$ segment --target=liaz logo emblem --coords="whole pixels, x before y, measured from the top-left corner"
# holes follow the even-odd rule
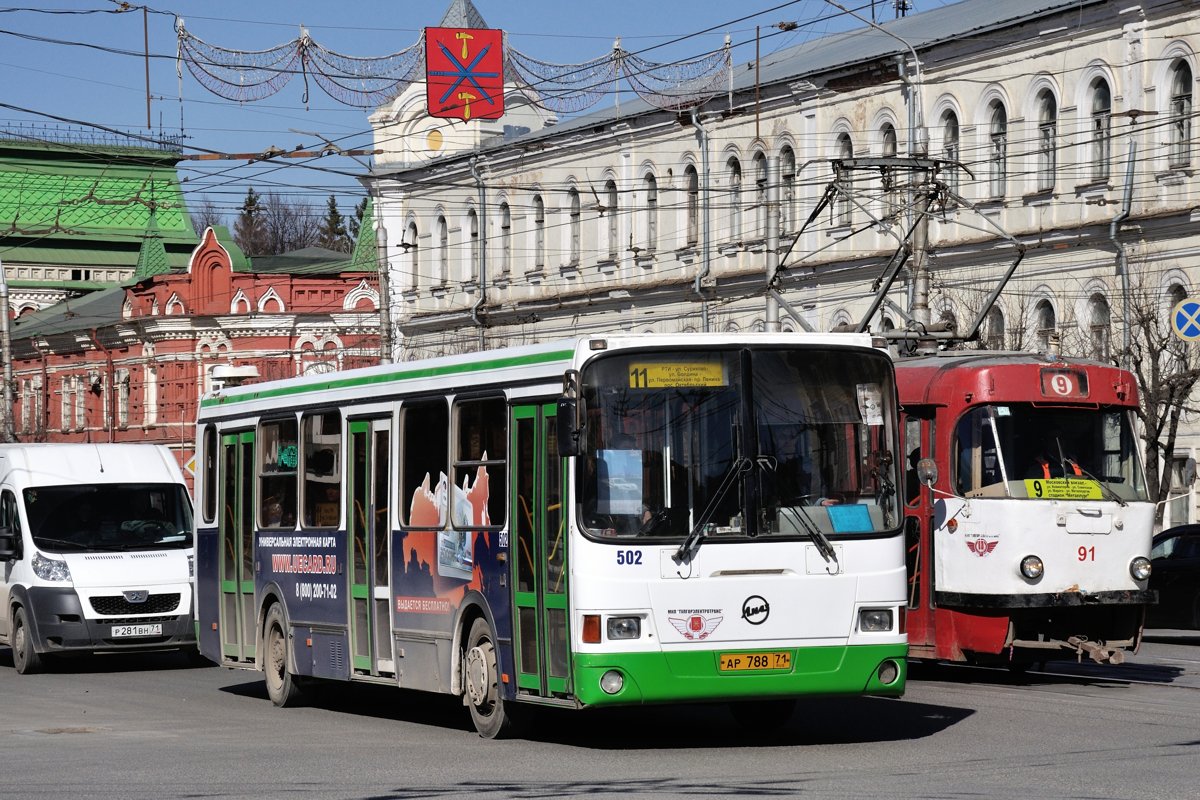
[[[723,619],[723,616],[709,616],[701,614],[696,614],[686,617],[672,617],[668,618],[673,627],[687,640],[704,640],[716,629]]]
[[[145,603],[148,599],[149,592],[145,590],[137,590],[133,591],[124,591],[123,594],[126,601],[132,604],[138,604]]]
[[[767,600],[760,596],[755,595],[747,598],[742,605],[742,619],[752,625],[759,625],[763,623],[768,619],[770,611],[770,606]]]
[[[993,552],[998,545],[998,538],[989,539],[981,536],[974,539],[969,539],[965,540],[966,545],[972,552],[981,557],[985,557]]]

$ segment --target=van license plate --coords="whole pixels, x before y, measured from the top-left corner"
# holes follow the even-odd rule
[[[112,626],[111,636],[114,638],[150,636],[157,636],[162,634],[162,626],[160,622],[155,624],[129,625],[118,625]]]
[[[720,653],[719,658],[719,671],[724,672],[734,672],[790,669],[792,665],[790,651],[769,651],[754,653]]]

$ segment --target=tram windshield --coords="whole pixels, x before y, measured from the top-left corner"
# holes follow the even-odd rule
[[[39,549],[51,552],[181,549],[192,547],[192,522],[191,507],[185,487],[175,484],[130,484],[42,486],[24,489],[23,495],[27,517],[34,543]]]
[[[580,461],[579,492],[585,529],[594,536],[682,538],[697,527],[714,537],[866,534],[895,528],[900,522],[896,494],[898,464],[893,455],[894,386],[890,366],[885,356],[866,351],[808,348],[620,353],[594,360],[582,375],[586,423],[586,450]]]
[[[1130,412],[1125,409],[1051,408],[1022,404],[975,406],[959,420],[954,436],[956,492],[966,497],[1010,497],[1036,499],[1143,501],[1148,498]]]

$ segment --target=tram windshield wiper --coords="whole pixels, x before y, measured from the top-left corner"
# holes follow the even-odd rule
[[[754,462],[749,458],[738,456],[731,465],[714,495],[685,540],[672,557],[675,564],[691,563],[703,540],[708,534],[707,526],[722,500],[736,481],[738,476],[751,470]]]
[[[1068,459],[1065,455],[1060,440],[1055,436],[1055,442],[1058,449],[1064,478],[1070,481],[1070,473],[1074,470],[1066,468],[1068,461],[1083,476],[1095,482],[1107,499],[1113,500],[1123,507],[1128,505],[1105,480],[1100,479],[1084,468],[1075,459]]]

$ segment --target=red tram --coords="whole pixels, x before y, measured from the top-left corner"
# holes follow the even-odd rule
[[[1147,587],[1154,507],[1148,496],[1135,430],[1136,386],[1131,373],[1102,363],[1015,353],[956,351],[898,361],[897,368],[907,459],[906,497],[909,597],[907,621],[911,657],[1005,663],[1018,667],[1066,654],[1103,663],[1119,663],[1140,644],[1146,604],[1154,599]]]

